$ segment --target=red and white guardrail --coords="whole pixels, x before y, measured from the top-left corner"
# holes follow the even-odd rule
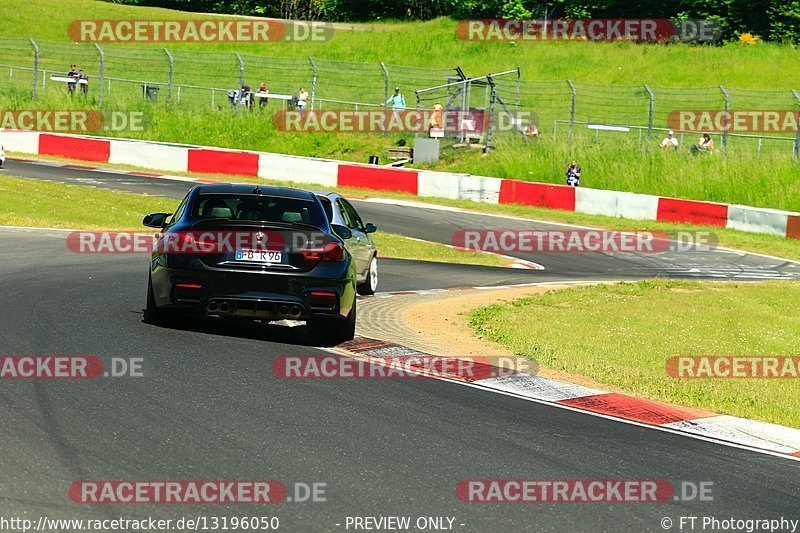
[[[128,165],[162,171],[244,175],[314,184],[323,187],[347,186],[378,190],[402,191],[415,195],[469,200],[497,204],[517,204],[639,220],[654,220],[724,227],[750,232],[800,239],[800,213],[738,205],[670,198],[608,190],[603,190],[463,174],[394,168],[282,154],[231,150],[145,141],[23,131],[0,130],[0,143],[10,152],[29,154],[59,156],[85,161]]]

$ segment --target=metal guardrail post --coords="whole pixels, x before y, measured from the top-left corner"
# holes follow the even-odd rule
[[[384,62],[380,62],[380,65],[384,74],[384,98],[382,103],[386,104],[385,103],[388,99],[390,79],[389,72]],[[385,125],[386,121],[384,120],[382,123],[382,135],[386,135],[386,130]],[[417,95],[418,105],[418,111],[419,109],[419,95]]]
[[[494,106],[496,99],[496,88],[491,76],[487,76],[487,80],[491,89],[490,92],[489,108],[488,127],[486,135],[486,141],[484,151],[484,153],[489,153],[491,149],[491,144],[493,129],[493,124]]]
[[[571,147],[573,135],[574,123],[575,119],[576,97],[577,95],[575,86],[571,80],[566,80],[569,86],[571,91],[570,116],[570,122],[568,136],[568,144],[569,150],[571,153]]]
[[[800,93],[796,90],[792,89],[792,93],[798,102],[798,113],[797,128],[794,145],[794,159],[797,160],[800,156]]]
[[[31,38],[29,38],[29,43],[33,46],[34,54],[33,82],[33,86],[32,99],[36,100],[37,96],[37,82],[39,59],[39,47],[37,43]]]
[[[315,100],[315,92],[317,81],[317,66],[312,57],[308,57],[308,59],[312,68],[311,93],[311,110],[314,110]]]
[[[234,52],[234,54],[237,59],[239,63],[238,89],[239,93],[240,99],[242,94],[241,89],[244,83],[244,63],[241,57],[238,52]],[[238,114],[241,110],[241,100],[237,106],[236,104],[236,110]]]
[[[169,106],[171,102],[171,97],[173,81],[174,67],[174,59],[172,55],[165,47],[164,51],[169,61],[169,67],[167,88],[166,105]]]
[[[98,44],[94,42],[94,45],[99,54],[100,59],[99,68],[99,85],[98,83],[99,93],[98,103],[101,107],[103,105],[104,81],[104,59],[105,55],[104,52]]]
[[[654,94],[647,84],[643,84],[644,87],[648,94],[649,98],[648,130],[648,139],[647,143],[646,152],[649,154],[651,150],[654,116]]]
[[[719,87],[725,99],[725,104],[724,108],[726,120],[725,128],[723,129],[722,138],[722,153],[726,154],[727,145],[728,137],[728,131],[730,124],[729,116],[730,102],[730,98],[728,93],[724,87],[720,85]]]
[[[238,87],[240,89],[244,82],[244,63],[241,57],[238,52],[233,52],[239,64]]]

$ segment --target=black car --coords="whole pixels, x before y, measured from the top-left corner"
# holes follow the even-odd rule
[[[317,328],[330,340],[341,341],[354,338],[356,319],[356,291],[360,280],[356,261],[344,242],[353,237],[350,229],[330,222],[320,199],[312,192],[294,189],[237,184],[197,185],[187,193],[174,214],[157,213],[146,216],[142,224],[161,230],[151,258],[145,318],[147,322],[158,323],[177,310],[225,317],[265,320],[304,320],[311,326]]]

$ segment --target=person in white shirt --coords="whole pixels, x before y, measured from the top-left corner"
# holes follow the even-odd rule
[[[297,97],[297,107],[299,111],[304,111],[307,104],[308,96],[309,96],[304,87],[300,87],[300,90]]]
[[[674,131],[670,130],[667,135],[662,141],[660,146],[666,150],[677,149],[678,145],[678,140],[674,135]]]

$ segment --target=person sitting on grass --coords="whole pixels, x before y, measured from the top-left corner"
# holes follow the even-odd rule
[[[581,169],[576,160],[572,160],[571,164],[568,167],[566,173],[567,179],[566,184],[573,187],[578,187],[580,183]]]
[[[674,131],[670,130],[667,135],[662,141],[660,145],[662,149],[668,150],[672,150],[677,149],[678,145],[678,139],[674,135]]]
[[[524,132],[527,138],[533,138],[537,140],[539,139],[539,131],[537,126],[531,122],[527,126]]]

